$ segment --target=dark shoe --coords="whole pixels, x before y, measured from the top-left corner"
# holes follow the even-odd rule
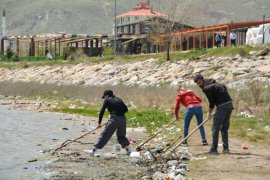
[[[203,140],[202,143],[203,146],[207,146],[208,144],[207,140]]]
[[[187,147],[188,146],[187,141],[183,141],[180,145],[180,146]]]
[[[230,153],[229,149],[223,149],[223,153],[225,154],[229,154]]]
[[[219,154],[218,153],[218,151],[213,149],[210,149],[208,152],[208,154],[215,155]]]

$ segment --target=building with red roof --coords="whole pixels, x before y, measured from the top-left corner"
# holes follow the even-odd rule
[[[115,29],[117,36],[117,51],[122,53],[129,54],[146,53],[157,52],[158,50],[157,42],[152,42],[157,40],[160,32],[161,34],[164,30],[164,24],[167,24],[168,20],[167,19],[167,15],[160,12],[153,11],[153,7],[150,6],[150,0],[140,0],[138,4],[131,10],[120,15],[116,16],[116,24]],[[178,29],[187,28],[191,28],[190,26],[184,25],[180,23],[173,23],[175,28]],[[152,40],[149,39],[150,35]],[[153,34],[155,34],[153,39]]]
[[[154,9],[151,7],[150,6],[150,1],[140,0],[140,1],[132,10],[125,13],[121,14],[116,17],[116,31],[118,35],[125,35],[123,34],[130,35],[139,35],[144,33],[144,27],[142,27],[140,22],[142,22],[150,18],[157,17],[161,17],[166,15],[152,10]]]

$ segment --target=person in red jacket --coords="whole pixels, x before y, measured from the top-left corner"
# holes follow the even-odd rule
[[[184,137],[187,137],[191,120],[194,114],[196,116],[198,125],[202,123],[203,121],[203,113],[201,103],[202,100],[192,91],[191,90],[187,90],[182,86],[180,85],[177,90],[178,92],[175,105],[174,112],[175,116],[177,121],[179,121],[179,116],[178,112],[180,108],[180,103],[186,107],[187,109],[185,116],[184,127]],[[199,128],[202,140],[202,144],[204,145],[208,145],[206,138],[205,131],[203,125]],[[187,146],[187,140],[185,140],[182,144],[183,146]]]

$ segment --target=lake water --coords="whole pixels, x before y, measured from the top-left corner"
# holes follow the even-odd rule
[[[76,120],[76,116],[54,113],[25,111],[16,109],[6,106],[0,106],[0,179],[38,179],[42,177],[42,165],[45,161],[40,161],[44,155],[39,151],[53,149],[57,147],[66,140],[79,136],[82,130],[81,121]],[[30,163],[28,160],[38,159],[38,161]],[[62,128],[66,128],[69,130],[62,130]]]

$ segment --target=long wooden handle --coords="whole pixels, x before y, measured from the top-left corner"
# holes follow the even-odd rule
[[[189,136],[187,136],[183,139],[173,148],[171,152],[172,152],[179,146],[189,137],[193,134],[194,134],[195,131],[199,129],[202,125],[210,119],[212,118],[208,118],[206,119],[199,125],[189,134],[187,135]],[[214,113],[210,116],[212,117],[215,113]],[[163,155],[165,153],[164,151]],[[166,151],[168,150],[167,148]]]
[[[168,124],[163,128],[152,136],[146,140],[144,141],[146,142],[144,142],[137,147],[137,149],[141,148],[144,144],[148,142],[155,137],[165,129],[169,126],[175,122],[177,121],[175,120],[173,121]],[[184,113],[180,115],[180,117],[184,115],[186,113]]]
[[[72,140],[67,143],[64,143],[66,142],[68,141],[66,141],[63,143],[62,144],[62,145],[54,150],[54,152],[55,152],[61,149],[69,144],[70,144],[79,139],[80,139],[89,134],[103,126],[107,124],[108,123],[105,123],[98,128],[96,128],[78,137]]]
[[[167,150],[164,150],[163,154],[167,152],[178,140],[183,136],[181,135],[175,139],[166,149]]]

